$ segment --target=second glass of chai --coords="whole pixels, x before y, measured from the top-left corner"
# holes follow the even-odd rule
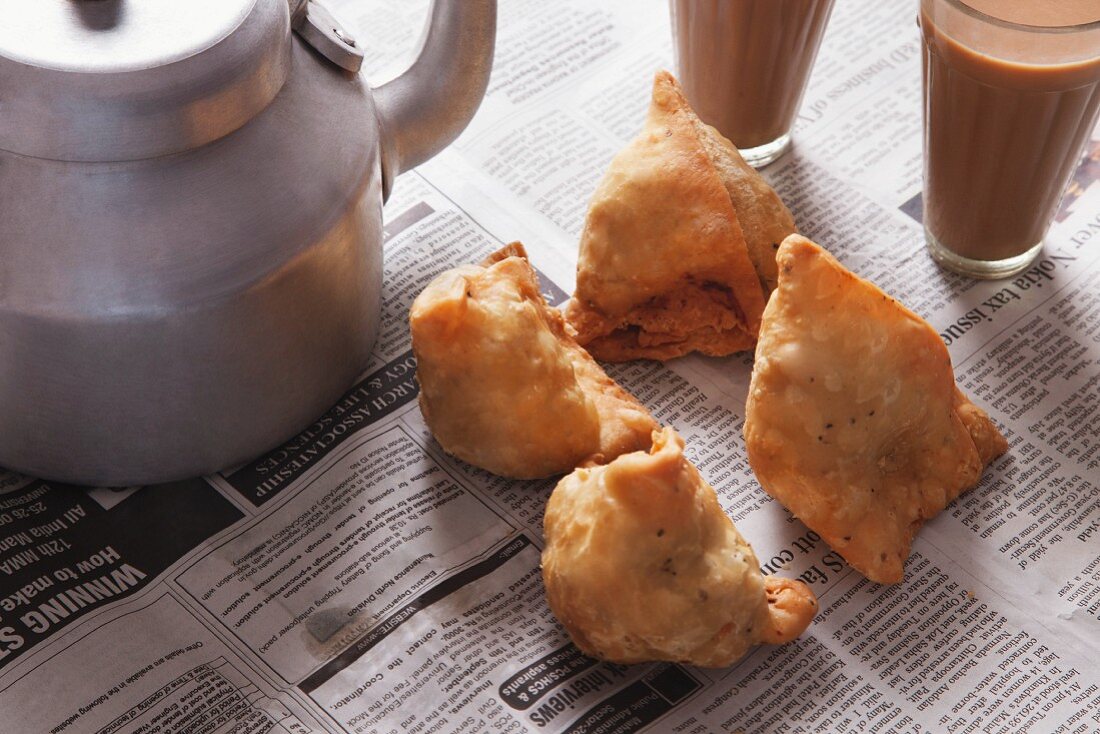
[[[1100,0],[921,0],[920,21],[924,39],[924,223],[929,251],[938,262],[952,270],[980,278],[1008,277],[1027,268],[1035,259],[1100,114]]]
[[[789,148],[792,129],[833,4],[833,0],[670,0],[672,28],[678,75],[688,100],[700,118],[727,137],[750,165],[759,168],[779,158]]]

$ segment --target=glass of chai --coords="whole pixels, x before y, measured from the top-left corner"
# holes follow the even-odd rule
[[[833,0],[669,0],[678,76],[691,105],[702,120],[713,126],[738,147],[743,158],[757,169],[779,158],[790,147],[790,135],[833,4]]]
[[[1041,251],[1043,240],[1097,120],[1100,103],[1100,0],[921,0],[920,24],[923,35],[924,160],[923,221],[931,255],[944,267],[978,278],[1004,278],[1026,269]]]

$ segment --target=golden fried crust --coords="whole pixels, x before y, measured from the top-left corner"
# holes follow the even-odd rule
[[[566,352],[573,366],[577,383],[581,389],[592,401],[599,418],[599,437],[598,448],[590,453],[583,462],[574,463],[572,468],[588,462],[604,463],[628,452],[649,449],[652,433],[657,427],[657,423],[644,406],[606,374],[603,370],[587,352],[569,337],[563,340]],[[564,324],[562,318],[555,308],[554,313],[560,326]],[[564,473],[565,469],[554,473]]]
[[[816,605],[811,592],[800,582],[774,582],[761,576],[754,553],[721,509],[715,493],[683,455],[683,442],[670,427],[654,434],[652,451],[625,454],[604,467],[578,469],[559,482],[547,505],[544,523],[546,542],[541,566],[550,606],[579,648],[589,655],[620,663],[666,660],[711,667],[729,666],[760,641],[790,639],[807,627]],[[765,588],[777,588],[776,604],[770,604]]]
[[[600,358],[617,360],[642,357],[665,358],[684,354],[701,347],[708,353],[725,354],[753,343],[764,304],[764,293],[749,254],[738,218],[728,193],[700,139],[695,117],[673,77],[664,71],[655,80],[651,107],[643,132],[613,159],[591,202],[581,240],[575,297],[567,309],[567,317],[576,329],[578,341]],[[736,338],[722,338],[731,330]]]
[[[600,423],[598,450],[589,454],[582,463],[602,463],[628,452],[648,449],[651,444],[651,434],[659,426],[643,405],[607,375],[589,353],[576,342],[559,310],[548,306],[540,293],[536,298],[544,307],[543,314],[547,324],[573,367],[576,380],[583,393],[593,402]],[[510,257],[520,258],[527,266],[529,284],[537,291],[537,279],[529,265],[527,253],[521,242],[512,242],[491,255],[482,264],[487,267]],[[554,473],[563,473],[578,465],[573,466]]]
[[[963,393],[956,388],[954,404],[957,413],[973,440],[983,467],[1007,451],[1008,445],[1005,438],[989,418],[986,412],[969,401]]]
[[[713,163],[729,195],[743,231],[749,255],[766,293],[770,294],[777,285],[776,251],[783,239],[797,232],[793,216],[776,193],[758,172],[746,163],[735,146],[715,129],[697,118],[694,120],[701,141]]]
[[[536,478],[565,473],[593,457],[612,458],[618,454],[648,447],[655,422],[635,399],[615,384],[567,333],[561,314],[545,303],[521,245],[514,243],[488,259],[485,266],[463,266],[439,275],[417,298],[410,311],[410,323],[421,391],[419,401],[426,423],[442,447],[454,456],[497,474],[517,478]]]
[[[765,311],[747,403],[744,433],[750,463],[761,485],[869,579],[882,583],[901,582],[912,538],[920,526],[980,479],[984,465],[1008,448],[995,425],[957,390],[948,352],[934,328],[870,283],[847,271],[830,255],[804,237],[788,236],[779,249],[779,284]]]
[[[818,610],[818,602],[811,590],[802,582],[776,576],[765,576],[764,581],[769,613],[768,623],[762,627],[761,642],[773,644],[783,644],[796,638],[806,629]]]

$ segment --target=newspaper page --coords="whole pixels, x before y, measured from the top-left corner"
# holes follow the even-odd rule
[[[802,579],[817,593],[822,609],[804,635],[786,646],[760,646],[729,668],[707,669],[668,663],[622,666],[587,658],[573,645],[546,605],[539,566],[544,505],[556,482],[504,480],[445,455],[422,421],[407,321],[409,303],[436,274],[520,239],[527,246],[549,303],[561,304],[572,290],[577,243],[589,197],[611,158],[641,127],[654,71],[673,64],[665,3],[501,0],[496,64],[485,102],[469,129],[444,154],[398,179],[385,211],[385,289],[380,339],[365,373],[340,401],[290,442],[247,464],[211,477],[146,488],[78,488],[11,474],[0,475],[0,731],[25,733],[468,732],[1094,732],[1100,730],[1100,340],[1100,139],[1094,140],[1038,261],[1015,279],[982,283],[941,271],[925,253],[921,226],[920,41],[913,3],[852,0],[837,3],[796,125],[794,150],[764,170],[806,234],[931,322],[949,347],[960,385],[1000,425],[1011,446],[973,488],[920,531],[900,585],[872,584],[760,489],[752,475],[741,439],[752,355],[608,365],[609,373],[687,441],[687,452],[755,551],[764,571]],[[399,72],[414,53],[428,1],[329,0],[368,48],[366,73],[377,83]]]

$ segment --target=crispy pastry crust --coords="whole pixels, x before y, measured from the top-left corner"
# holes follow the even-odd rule
[[[746,163],[734,145],[714,128],[704,123],[696,117],[694,121],[702,144],[715,167],[736,211],[750,257],[766,293],[770,294],[777,285],[776,251],[783,240],[797,231],[793,217],[777,194],[758,172]]]
[[[805,630],[818,605],[811,591],[801,582],[762,576],[752,550],[722,510],[715,493],[683,455],[683,441],[670,427],[654,434],[652,450],[623,455],[606,466],[579,469],[560,481],[548,503],[544,522],[546,543],[541,564],[550,606],[578,646],[588,655],[620,663],[666,660],[711,667],[729,666],[759,642],[785,643]]]
[[[569,334],[558,310],[548,306],[538,289],[536,278],[520,243],[513,243],[489,258],[483,266],[463,266],[441,274],[416,298],[409,315],[420,390],[419,402],[424,418],[436,439],[448,453],[501,476],[529,479],[566,473],[586,461],[600,461],[649,446],[655,423],[643,406],[607,376]]]
[[[985,465],[1007,450],[1007,443],[989,417],[958,390],[946,346],[929,324],[867,281],[855,276],[814,243],[797,235],[786,238],[778,252],[779,283],[765,311],[747,403],[744,432],[750,464],[762,486],[869,579],[882,583],[901,582],[912,539],[922,524],[979,481]]]

